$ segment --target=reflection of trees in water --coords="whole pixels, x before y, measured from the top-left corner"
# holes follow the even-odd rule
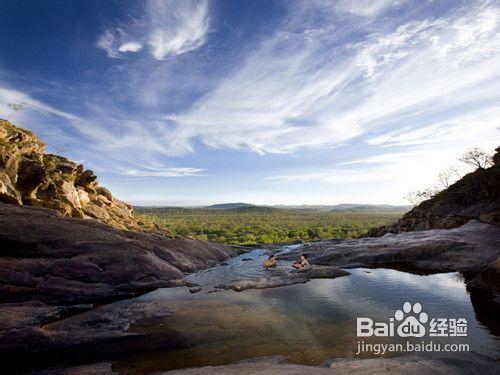
[[[500,321],[498,318],[500,315],[500,297],[495,295],[495,293],[477,288],[467,286],[467,290],[470,296],[470,298],[475,314],[477,320],[486,327],[492,335],[500,336]]]

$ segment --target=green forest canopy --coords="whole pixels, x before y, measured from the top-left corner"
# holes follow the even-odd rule
[[[228,244],[247,245],[278,243],[290,243],[300,241],[312,241],[324,238],[353,238],[363,234],[372,228],[393,223],[404,214],[404,210],[371,210],[361,211],[357,210],[331,211],[304,209],[287,209],[254,206],[231,209],[187,208],[168,207],[152,208],[134,208],[140,221],[154,223],[161,227],[169,230],[173,235],[186,236],[208,241]]]

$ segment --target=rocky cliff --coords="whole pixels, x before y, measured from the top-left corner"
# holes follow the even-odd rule
[[[0,202],[21,205],[44,207],[55,209],[65,216],[81,218],[93,218],[118,228],[138,230],[139,228],[130,205],[113,197],[110,191],[98,184],[96,175],[90,170],[85,170],[83,166],[58,155],[46,153],[44,143],[31,131],[17,127],[4,120],[0,120]]]
[[[480,169],[468,174],[451,186],[415,207],[393,225],[388,227],[375,228],[368,233],[367,237],[375,237],[390,233],[394,233],[433,229],[449,229],[458,227],[473,219],[491,224],[500,225],[500,146],[493,158],[494,165],[490,168]]]

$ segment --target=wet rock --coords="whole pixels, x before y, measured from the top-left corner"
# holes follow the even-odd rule
[[[218,290],[219,289],[233,290],[239,292],[249,289],[260,289],[273,288],[300,283],[304,283],[310,280],[304,277],[286,277],[272,276],[270,277],[264,277],[244,279],[231,282],[227,284],[217,286]]]
[[[293,275],[296,275],[301,277],[305,277],[310,279],[327,278],[334,278],[346,276],[350,275],[350,273],[344,270],[334,266],[322,266],[314,265],[314,266],[306,268],[299,269],[291,271]]]
[[[280,287],[300,283],[304,283],[316,278],[330,278],[330,279],[349,275],[349,273],[343,270],[333,266],[316,266],[296,270],[289,267],[279,267],[272,270],[270,276],[256,277],[250,277],[242,278],[237,275],[236,279],[230,278],[227,280],[216,286],[216,288],[221,289],[238,291],[238,292],[250,289],[263,289]]]

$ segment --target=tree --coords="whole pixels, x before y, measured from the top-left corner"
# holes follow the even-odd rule
[[[453,166],[446,169],[439,173],[438,178],[439,183],[441,188],[445,189],[447,188],[455,182],[462,177],[462,176],[458,167]]]
[[[484,169],[488,167],[493,165],[492,155],[485,152],[478,147],[474,147],[466,151],[459,160],[464,163],[472,166],[477,169]]]
[[[8,121],[13,117],[15,113],[23,109],[26,103],[22,102],[20,103],[9,103],[8,106],[10,110],[10,113],[7,119]]]
[[[408,201],[414,206],[418,205],[419,204],[423,201],[431,198],[435,195],[441,191],[438,188],[434,187],[432,188],[428,188],[423,190],[419,190],[410,192],[405,195],[404,199]]]
[[[405,200],[409,202],[412,206],[416,206],[421,202],[421,198],[418,195],[416,191],[410,191],[412,192],[408,192],[403,198]]]

